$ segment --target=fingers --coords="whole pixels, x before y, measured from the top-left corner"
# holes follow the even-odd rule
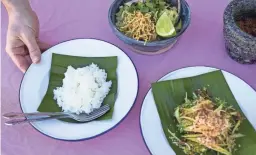
[[[10,41],[10,37],[9,39],[8,43],[7,41],[6,51],[9,55],[17,67],[23,72],[25,72],[28,68],[30,65],[32,60],[33,63],[39,63],[41,58],[41,53],[40,49],[44,50],[43,51],[48,49],[51,46],[47,44],[39,41],[37,39],[32,31],[26,31],[21,34],[21,36],[15,39]],[[31,62],[27,60],[26,55],[29,54],[29,57],[31,58]],[[24,46],[25,44],[25,48]]]
[[[35,35],[31,32],[27,32],[29,33],[24,33],[23,37],[22,38],[23,41],[27,47],[29,52],[30,57],[33,63],[39,63],[41,58],[41,52],[38,44],[36,40]]]
[[[15,47],[13,48],[7,45],[6,50],[6,51],[11,58],[15,64],[23,73],[27,70],[30,65],[32,60],[24,55],[26,55],[27,48],[26,50],[24,47]],[[49,48],[51,46],[45,43],[39,42],[38,44],[40,48],[41,49],[45,50]]]
[[[18,67],[24,74],[29,67],[31,65],[29,63],[24,56],[19,55],[15,55],[17,56],[14,56],[14,59],[12,58],[17,67]]]
[[[7,52],[16,66],[24,73],[25,73],[29,66],[29,63],[25,57],[26,56],[14,54],[13,50],[12,52],[11,49],[7,49]],[[21,50],[23,49],[18,49]]]

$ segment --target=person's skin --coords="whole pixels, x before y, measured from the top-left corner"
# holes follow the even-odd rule
[[[38,40],[39,30],[39,23],[38,18],[35,12],[31,8],[28,0],[1,0],[6,9],[8,13],[9,19],[8,29],[7,34],[6,51],[18,68],[23,72],[27,70],[29,66],[31,61],[34,63],[39,63],[41,58],[41,50],[46,50],[50,46],[44,43],[43,43]],[[28,58],[32,59],[30,62]]]

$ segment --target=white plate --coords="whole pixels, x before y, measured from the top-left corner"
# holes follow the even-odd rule
[[[144,140],[150,152],[154,155],[175,155],[175,153],[170,146],[165,136],[162,128],[160,119],[153,97],[151,89],[150,89],[145,98],[141,109],[140,120],[141,129]],[[222,70],[222,72],[232,92],[244,113],[255,128],[256,128],[256,112],[255,114],[256,108],[256,92],[247,84],[239,78],[229,73]],[[162,81],[182,78],[195,76],[198,75],[210,72],[217,70],[218,69],[207,67],[203,67],[199,66],[197,67],[189,67],[180,69],[170,73],[161,78],[159,81]]]
[[[56,45],[43,53],[41,63],[37,65],[31,65],[25,74],[20,87],[20,101],[23,112],[27,113],[32,112],[36,112],[38,107],[46,92],[49,81],[49,69],[50,71],[52,53],[64,54],[67,55],[87,57],[97,57],[118,56],[118,66],[117,70],[118,86],[117,98],[115,103],[113,117],[111,120],[101,121],[94,121],[89,123],[77,124],[64,122],[57,120],[52,120],[41,122],[35,122],[31,123],[37,130],[46,135],[57,139],[66,140],[77,140],[93,138],[93,137],[98,136],[112,129],[120,123],[132,108],[136,98],[138,90],[138,79],[135,67],[127,55],[120,49],[113,45],[103,41],[92,39],[79,39],[75,40],[69,41]]]

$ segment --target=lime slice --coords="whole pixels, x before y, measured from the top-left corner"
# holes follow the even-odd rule
[[[164,37],[171,37],[175,35],[176,35],[176,31],[171,19],[168,15],[167,12],[164,12],[160,17],[157,22],[156,25],[156,31],[159,36]]]

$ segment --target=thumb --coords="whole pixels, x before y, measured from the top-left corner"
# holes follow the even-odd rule
[[[23,38],[24,43],[27,47],[29,52],[30,57],[33,63],[39,63],[41,58],[41,52],[37,42],[36,39],[35,35],[31,32],[30,33],[26,33]]]

